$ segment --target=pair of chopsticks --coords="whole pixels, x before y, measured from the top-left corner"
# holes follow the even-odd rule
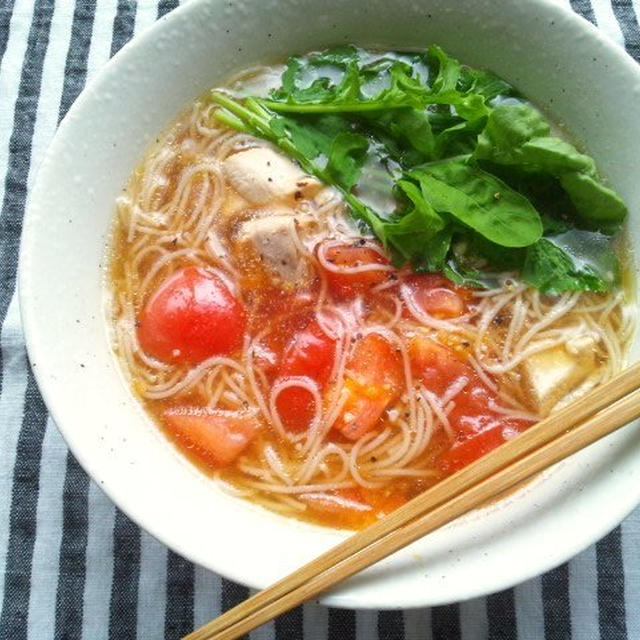
[[[533,426],[513,440],[507,442],[485,456],[440,482],[383,519],[354,535],[293,573],[185,637],[183,640],[232,640],[261,625],[473,509],[495,496],[593,443],[640,416],[640,362],[582,398]]]

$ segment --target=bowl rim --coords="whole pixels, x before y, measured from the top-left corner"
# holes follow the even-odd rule
[[[153,39],[169,22],[196,12],[200,6],[206,4],[209,0],[191,0],[159,19],[144,32],[127,43],[91,78],[65,115],[40,162],[36,177],[27,196],[18,263],[18,296],[29,365],[34,361],[40,363],[47,360],[40,356],[35,337],[38,331],[38,319],[31,289],[33,279],[28,267],[35,231],[34,216],[30,215],[33,194],[40,179],[43,167],[48,166],[57,153],[60,142],[73,126],[77,115],[106,75],[114,72],[127,57],[129,52]],[[140,519],[125,498],[106,482],[97,482],[96,474],[87,458],[74,440],[72,432],[66,430],[63,412],[58,407],[53,386],[45,375],[44,368],[39,366],[32,371],[47,409],[69,448],[84,470],[95,483],[132,521],[166,545],[194,563],[201,564],[201,558],[195,550],[184,548],[179,541],[165,535]],[[606,512],[606,518],[602,512],[591,530],[578,536],[579,540],[570,555],[556,556],[550,552],[547,563],[541,562],[533,569],[513,572],[508,580],[496,580],[496,590],[511,587],[556,567],[592,544],[610,531],[640,503],[640,483],[635,492],[629,491],[625,499],[620,499]],[[633,75],[640,86],[640,67],[624,49],[605,33],[564,5],[553,0],[529,0],[535,3],[551,17],[556,16],[568,19],[602,44],[616,57],[616,63]],[[330,606],[375,609],[411,608],[444,603],[452,601],[425,600],[419,596],[409,604],[399,604],[389,599],[374,602],[370,605],[352,601],[347,593],[323,595],[319,601]],[[244,571],[227,566],[225,570],[207,567],[229,579],[258,589],[267,585],[253,583]],[[460,601],[482,596],[492,592],[469,584]]]

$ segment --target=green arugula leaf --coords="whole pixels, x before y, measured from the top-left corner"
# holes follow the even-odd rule
[[[443,266],[442,270],[444,275],[453,282],[461,286],[480,289],[486,289],[493,288],[498,286],[498,280],[490,275],[478,269],[470,267],[460,262],[452,255]]]
[[[400,179],[396,184],[396,188],[406,202],[406,207],[391,220],[383,224],[385,246],[391,250],[393,262],[398,266],[408,263],[412,265],[415,271],[424,272],[442,271],[451,242],[452,228],[425,200],[419,187],[412,182]]]
[[[333,139],[331,146],[327,168],[329,174],[337,184],[346,189],[350,188],[357,183],[367,156],[367,151],[369,147],[369,142],[364,136],[350,132],[340,132]]]
[[[421,246],[417,247],[410,261],[409,261],[414,271],[420,273],[424,273],[443,272],[445,267],[445,261],[450,248],[453,232],[452,228],[448,227],[436,233],[433,237],[425,241]]]
[[[429,105],[452,105],[460,117],[467,120],[485,118],[489,113],[483,94],[457,90],[463,68],[457,60],[445,54],[443,50],[433,44],[425,56],[408,56],[409,62],[398,58],[384,57],[371,62],[366,62],[364,53],[354,49],[348,49],[337,57],[330,52],[309,56],[306,61],[296,57],[291,59],[283,76],[282,87],[271,94],[271,100],[261,100],[264,106],[277,112],[304,113],[361,113],[371,111],[412,108],[420,111]],[[426,84],[418,66],[423,60],[427,61],[434,79],[431,88]],[[486,91],[489,81],[487,77],[479,88]],[[317,76],[323,69],[329,75]]]
[[[597,178],[587,174],[578,172],[569,172],[560,176],[560,183],[585,221],[594,226],[599,227],[604,231],[613,229],[615,231],[620,222],[624,219],[627,213],[626,205],[618,195],[611,189],[602,184]]]
[[[517,92],[511,85],[488,70],[476,69],[472,69],[463,65],[457,87],[459,91],[478,94],[484,97],[488,102],[499,96],[507,97],[518,96]]]
[[[463,223],[491,241],[506,247],[523,247],[536,242],[542,234],[542,226],[540,216],[527,199],[514,191],[503,182],[480,169],[467,163],[465,159],[450,159],[424,165],[411,171],[408,175],[420,184],[424,197],[436,211],[449,213]]]
[[[478,138],[478,142],[474,157],[478,159],[489,160],[498,164],[521,164],[521,146],[533,138],[548,136],[551,128],[538,111],[526,104],[496,106],[489,115],[485,128]]]
[[[424,162],[433,159],[435,142],[429,119],[428,113],[424,110],[420,111],[416,109],[399,109],[394,111],[374,112],[365,116],[367,122],[371,126],[391,157],[405,167],[410,167]]]
[[[533,174],[547,174],[557,178],[571,200],[577,214],[583,222],[590,226],[600,227],[604,230],[621,222],[627,214],[626,206],[615,192],[603,184],[597,173],[593,159],[579,152],[570,143],[550,135],[550,127],[539,112],[529,104],[497,106],[488,117],[486,127],[478,138],[478,144],[473,155],[475,159],[488,161],[501,165],[514,165]]]
[[[431,62],[434,63],[437,69],[435,78],[432,82],[432,90],[436,93],[454,92],[460,78],[462,69],[460,63],[454,58],[449,56],[438,46],[432,44],[428,50],[428,57]]]
[[[528,248],[521,275],[524,281],[539,289],[544,293],[555,295],[575,290],[602,292],[610,290],[619,280],[619,269],[617,257],[611,246],[610,238],[603,234],[581,230],[573,229],[564,233],[543,238],[535,244]]]

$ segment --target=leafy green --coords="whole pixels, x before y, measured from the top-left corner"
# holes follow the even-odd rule
[[[608,290],[619,281],[619,269],[616,255],[607,236],[596,232],[573,229],[562,234],[546,237],[529,247],[521,274],[524,281],[539,289],[544,293],[556,295],[568,291],[578,290],[603,292]]]
[[[455,59],[449,56],[438,46],[432,44],[429,48],[427,54],[428,58],[437,65],[437,73],[431,84],[432,90],[436,93],[442,93],[456,91],[456,87],[461,75],[462,68],[459,62]]]
[[[550,295],[573,290],[606,291],[617,283],[619,267],[609,235],[616,233],[627,212],[623,200],[600,179],[593,159],[568,142],[552,135],[551,127],[541,113],[523,99],[513,87],[489,71],[469,68],[434,45],[425,52],[377,54],[348,46],[288,59],[280,86],[266,97],[235,98],[218,90],[211,93],[216,118],[231,127],[269,140],[298,162],[303,169],[340,189],[355,218],[378,238],[397,266],[410,263],[415,271],[441,271],[456,282],[476,287],[496,286],[496,273],[517,271],[525,281]]]
[[[268,122],[274,141],[290,139],[294,146],[303,157],[312,160],[321,156],[328,158],[334,138],[346,129],[341,127],[342,121],[332,116],[325,116],[322,121],[317,122],[314,126],[308,126],[306,123],[282,116],[271,117]]]
[[[542,233],[542,224],[538,213],[528,200],[507,186],[504,182],[475,166],[468,164],[465,159],[454,158],[424,165],[410,172],[409,176],[420,183],[424,197],[436,211],[449,213],[461,222],[496,244],[507,247],[520,247],[527,246],[537,241]]]
[[[393,219],[384,224],[384,244],[392,249],[394,256],[394,262],[399,265],[409,262],[422,265],[441,263],[448,248],[447,239],[447,234],[441,235],[445,227],[445,221],[434,210],[424,198],[419,188],[411,182],[405,180],[401,180],[396,183],[397,189],[402,195],[407,203],[406,207]],[[430,256],[434,248],[438,255]],[[447,249],[442,249],[445,244]]]
[[[444,265],[442,270],[444,275],[450,280],[456,284],[467,287],[480,289],[497,287],[500,283],[494,274],[489,274],[479,269],[459,261],[453,254]]]
[[[478,143],[474,153],[474,158],[504,165],[515,165],[532,174],[546,174],[557,178],[571,200],[579,216],[590,226],[606,229],[621,222],[626,214],[626,207],[617,194],[603,184],[597,173],[593,159],[577,151],[575,147],[566,141],[550,135],[550,127],[539,112],[529,104],[501,105],[493,109],[488,117],[485,129],[478,137]]]
[[[483,131],[478,137],[477,147],[475,153],[475,158],[491,160],[498,164],[520,164],[519,160],[522,145],[533,138],[546,136],[550,135],[550,126],[542,117],[540,113],[527,104],[522,103],[498,106],[491,111]]]
[[[567,193],[584,220],[603,230],[615,229],[618,224],[624,219],[627,213],[626,206],[620,197],[612,190],[601,183],[596,177],[581,172],[569,172],[560,176],[560,183]]]
[[[327,167],[327,171],[335,183],[348,190],[356,184],[362,171],[369,145],[368,141],[364,136],[350,132],[340,132],[334,138],[331,145]]]
[[[488,101],[500,96],[514,96],[518,94],[509,84],[488,70],[481,70],[473,69],[466,67],[462,67],[460,77],[458,83],[458,90],[478,94],[482,96]]]
[[[386,149],[389,156],[405,166],[412,166],[433,159],[434,155],[435,141],[427,111],[409,108],[390,111],[374,112],[366,115],[367,121],[371,123],[371,127]]]
[[[401,218],[395,223],[385,223],[385,236],[392,255],[392,261],[397,267],[409,262],[415,270],[421,272],[441,271],[450,246],[452,232],[450,228],[444,228],[434,234],[424,230],[424,211],[417,209],[410,214]]]
[[[354,53],[355,49],[345,49],[338,55],[332,52],[310,56],[305,60],[297,57],[290,59],[283,77],[282,87],[271,94],[271,99],[264,101],[265,106],[279,112],[312,113],[328,113],[375,110],[424,106],[425,89],[421,79],[407,62],[395,59],[379,59],[373,64],[366,64]],[[372,93],[372,87],[377,87],[378,91]]]

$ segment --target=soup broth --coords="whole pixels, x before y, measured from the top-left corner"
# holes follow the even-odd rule
[[[557,407],[609,379],[621,367],[634,322],[630,304],[620,284],[605,292],[572,290],[550,295],[524,281],[516,270],[488,271],[490,281],[481,287],[451,280],[440,272],[421,272],[390,257],[377,235],[350,214],[352,206],[342,190],[309,173],[269,141],[234,129],[214,117],[220,107],[205,96],[184,112],[143,159],[117,203],[110,269],[114,346],[133,391],[168,438],[204,472],[215,476],[229,491],[287,515],[335,527],[360,528],[400,506],[430,486],[518,434]],[[273,68],[247,74],[254,92],[261,74],[273,84]],[[398,174],[388,163],[383,166],[386,182]],[[244,85],[242,77],[229,85],[241,96]]]

